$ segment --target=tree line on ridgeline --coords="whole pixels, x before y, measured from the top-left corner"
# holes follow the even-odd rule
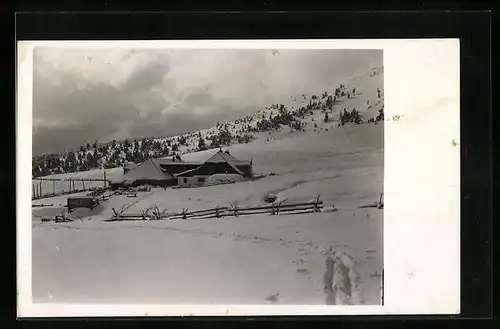
[[[345,85],[340,85],[335,90],[334,94],[330,95],[326,92],[320,96],[312,95],[309,100],[308,104],[295,108],[288,108],[282,104],[274,104],[257,113],[257,115],[249,116],[230,122],[219,123],[207,132],[194,132],[172,137],[156,137],[118,141],[114,140],[110,142],[100,144],[96,141],[81,146],[77,149],[61,154],[47,154],[33,157],[32,174],[33,178],[55,174],[85,171],[95,169],[106,169],[120,167],[130,162],[139,163],[151,158],[165,157],[227,146],[233,143],[250,143],[254,138],[254,134],[281,129],[284,126],[288,126],[291,131],[304,131],[306,125],[305,120],[306,116],[313,115],[315,111],[321,111],[324,115],[324,123],[332,120],[328,113],[332,111],[334,105],[346,98],[352,98],[355,94],[355,88],[352,94],[346,90]],[[338,126],[342,126],[348,123],[360,124],[364,122],[360,112],[353,108],[351,112],[344,108],[340,113]],[[383,105],[377,117],[368,119],[368,123],[377,123],[384,120]],[[302,95],[302,99],[306,100],[306,96]]]

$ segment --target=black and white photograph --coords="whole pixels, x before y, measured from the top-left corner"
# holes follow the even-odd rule
[[[384,149],[384,70],[382,49],[167,49],[64,47],[38,46],[33,53],[32,208],[32,295],[34,303],[146,304],[321,305],[383,305]]]
[[[460,312],[460,49],[458,40],[331,40],[59,41],[26,41],[18,44],[17,152],[17,247],[18,317],[122,316],[208,316],[428,314],[456,314]]]

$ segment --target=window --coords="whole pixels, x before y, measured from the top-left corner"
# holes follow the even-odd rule
[[[183,183],[187,183],[187,178],[183,178]]]
[[[205,182],[205,178],[203,177],[198,177],[198,182]]]

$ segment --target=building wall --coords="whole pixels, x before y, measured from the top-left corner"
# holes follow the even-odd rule
[[[135,186],[146,185],[158,186],[162,187],[175,185],[175,179],[163,180],[153,180],[145,179],[141,179],[139,180],[135,180],[132,185],[132,186],[137,187]]]
[[[123,186],[123,182],[111,182],[109,186],[111,190],[116,190],[118,188]]]
[[[193,175],[195,176],[187,177],[178,177],[177,179],[177,183],[179,186],[194,185],[204,185],[206,180],[209,177],[206,175]]]
[[[251,166],[249,165],[240,165],[242,166],[237,166],[238,169],[243,172],[243,176],[247,178],[249,178],[253,176],[253,171]]]

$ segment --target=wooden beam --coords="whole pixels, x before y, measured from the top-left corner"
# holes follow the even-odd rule
[[[44,181],[68,181],[73,180],[75,179],[69,178],[62,179],[46,178],[37,178],[33,180]],[[83,180],[88,182],[93,181],[101,182],[104,180],[101,178],[83,178]]]

